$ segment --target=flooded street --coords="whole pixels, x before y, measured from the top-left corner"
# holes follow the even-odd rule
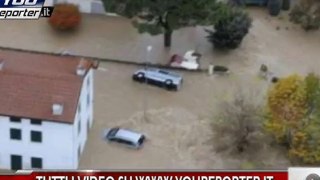
[[[212,150],[215,143],[211,141],[212,133],[210,124],[214,120],[214,116],[220,102],[226,100],[240,88],[245,88],[245,90],[260,88],[260,90],[266,90],[268,85],[265,81],[246,75],[237,76],[233,75],[227,76],[209,76],[204,73],[179,72],[184,76],[184,84],[181,91],[175,92],[167,91],[160,88],[138,83],[131,80],[132,73],[140,67],[113,63],[102,63],[100,70],[96,71],[95,88],[95,118],[93,126],[80,163],[80,169],[158,169],[199,169],[203,168],[208,169],[237,168],[241,162],[236,159],[223,157],[215,154]],[[147,134],[147,140],[143,148],[137,151],[114,143],[108,143],[102,140],[101,134],[104,128],[116,127],[115,126],[128,128]],[[142,114],[145,106],[147,113],[146,119]],[[280,160],[277,167],[284,167]]]
[[[197,90],[199,87],[199,79],[207,79],[210,81],[201,83],[203,87],[211,88],[212,80],[205,75],[201,74],[194,74],[188,75],[181,91],[177,92],[171,92],[160,88],[137,83],[131,80],[131,75],[139,67],[108,63],[103,63],[104,71],[97,71],[96,77],[95,118],[94,125],[89,137],[88,143],[85,149],[80,168],[119,168],[124,169],[147,168],[167,168],[171,169],[178,168],[191,168],[205,167],[207,164],[202,164],[194,157],[201,158],[202,153],[205,154],[211,149],[209,145],[204,152],[196,152],[195,146],[205,143],[211,137],[205,137],[210,130],[209,122],[203,119],[208,117],[212,104],[211,98],[215,98],[213,93],[205,94]],[[138,151],[127,148],[117,144],[108,144],[101,139],[101,133],[104,128],[118,126],[133,129],[146,134],[147,140],[143,149]],[[144,107],[146,107],[147,115],[145,120],[143,113]],[[199,136],[204,136],[199,140],[195,139]],[[191,90],[193,95],[189,95]],[[193,128],[198,130],[193,132]]]
[[[256,99],[263,99],[264,92],[268,89],[269,84],[256,76],[261,64],[266,64],[274,75],[282,77],[293,73],[304,74],[317,70],[320,66],[320,36],[319,32],[306,33],[298,27],[288,22],[286,14],[281,18],[270,18],[265,10],[251,8],[250,12],[253,19],[253,27],[240,48],[226,53],[215,51],[204,42],[200,43],[200,48],[207,59],[201,61],[228,66],[231,70],[231,76],[209,76],[204,73],[180,72],[184,78],[183,88],[178,92],[169,92],[159,88],[133,82],[131,78],[132,73],[140,67],[114,63],[102,63],[101,68],[96,73],[95,121],[80,164],[81,169],[97,168],[102,169],[106,168],[111,169],[226,169],[238,169],[244,162],[236,158],[222,156],[212,151],[215,143],[210,140],[212,133],[210,125],[214,118],[220,103],[228,99],[239,90],[250,92],[252,90],[260,92]],[[143,149],[136,151],[114,144],[108,144],[101,139],[101,133],[104,128],[119,126],[133,129],[147,134],[148,140]],[[284,169],[289,165],[284,156],[267,148],[263,150],[259,159],[263,159],[265,166],[274,169]],[[145,106],[147,111],[147,119],[142,115]]]

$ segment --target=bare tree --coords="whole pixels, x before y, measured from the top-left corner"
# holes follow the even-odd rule
[[[224,102],[220,105],[220,109],[217,116],[213,119],[213,124],[212,124],[214,136],[214,140],[216,151],[224,151],[236,153],[241,153],[247,150],[251,147],[256,149],[260,142],[259,137],[261,137],[262,127],[262,109],[260,105],[260,101],[256,98],[262,96],[258,96],[251,93],[245,93],[239,90],[232,98],[232,100]]]

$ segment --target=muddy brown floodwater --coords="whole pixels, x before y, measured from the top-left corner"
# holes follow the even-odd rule
[[[95,118],[92,130],[90,131],[89,138],[84,150],[80,165],[80,169],[89,169],[93,168],[102,169],[172,169],[204,169],[238,168],[242,162],[235,158],[230,158],[216,154],[212,149],[216,143],[211,140],[212,132],[210,126],[211,122],[220,102],[229,99],[234,92],[238,91],[241,87],[250,89],[256,87],[263,91],[267,89],[268,83],[250,75],[232,75],[225,77],[213,76],[209,76],[203,73],[180,72],[183,76],[185,81],[182,89],[178,92],[171,92],[160,88],[137,83],[131,80],[132,73],[139,67],[127,65],[110,63],[102,63],[100,68],[95,75]],[[147,134],[147,140],[144,147],[140,150],[132,150],[117,144],[104,142],[101,137],[102,129],[117,126],[135,130]],[[272,167],[286,168],[286,162],[282,160],[271,165]],[[145,99],[147,103],[147,117],[145,120],[143,114]],[[282,158],[273,156],[278,160]]]
[[[71,33],[62,34],[52,30],[45,19],[25,21],[1,21],[0,47],[8,47],[42,52],[59,53],[66,50],[72,54],[118,60],[116,61],[145,62],[146,55],[145,51],[147,45],[152,45],[153,49],[150,55],[150,61],[154,63],[166,64],[170,56],[175,53],[181,54],[191,49],[197,49],[204,55],[201,59],[201,67],[206,68],[209,63],[227,66],[231,71],[230,77],[209,76],[203,73],[180,72],[184,77],[184,84],[182,90],[178,92],[169,92],[158,88],[132,82],[131,75],[139,66],[111,63],[101,63],[101,68],[95,74],[95,96],[94,123],[82,156],[79,169],[153,169],[157,168],[166,169],[205,169],[237,168],[244,163],[240,158],[223,156],[212,151],[215,144],[210,138],[212,134],[210,127],[220,103],[225,100],[230,98],[232,94],[242,89],[249,92],[253,88],[262,94],[254,96],[263,99],[263,95],[270,85],[257,77],[257,72],[261,64],[266,64],[272,73],[281,77],[294,73],[305,74],[312,71],[318,72],[320,67],[320,32],[304,32],[300,27],[288,22],[287,12],[283,12],[277,17],[270,17],[266,8],[249,7],[248,10],[253,20],[252,28],[238,49],[226,52],[214,50],[205,38],[206,34],[203,27],[192,27],[179,29],[173,33],[173,41],[171,49],[163,48],[163,39],[161,35],[152,37],[145,34],[139,34],[128,19],[116,17],[109,17],[89,15],[83,15],[83,21],[78,31]],[[133,129],[147,134],[148,140],[143,149],[137,151],[114,144],[108,144],[102,140],[101,135],[104,128],[109,128],[115,126],[121,126]],[[252,161],[263,161],[265,167],[285,169],[289,164],[281,153],[271,150],[266,146],[259,157]],[[143,116],[144,98],[146,98],[148,114],[148,119],[144,120]]]
[[[283,76],[294,73],[305,74],[311,71],[317,71],[320,66],[320,36],[319,32],[306,33],[298,27],[288,22],[285,13],[276,18],[271,18],[265,9],[254,8],[249,11],[253,19],[253,26],[250,32],[239,49],[226,53],[221,53],[214,51],[212,62],[230,67],[232,74],[226,77],[211,76],[201,73],[180,72],[184,77],[185,81],[182,90],[178,92],[169,92],[158,88],[132,82],[131,75],[139,67],[129,65],[110,63],[102,63],[95,76],[95,120],[82,156],[80,165],[81,169],[180,169],[207,169],[238,168],[244,163],[240,158],[228,157],[215,153],[212,149],[216,143],[210,140],[211,132],[210,123],[219,107],[219,103],[227,99],[241,88],[245,90],[255,89],[262,93],[258,97],[263,99],[263,95],[270,85],[257,77],[257,71],[262,63],[267,64],[272,72],[279,76]],[[103,129],[115,126],[120,126],[146,133],[148,139],[143,149],[137,151],[115,144],[110,144],[103,141],[101,135]],[[284,155],[277,151],[272,150],[266,147],[255,161],[262,161],[267,168],[284,169],[289,165]],[[146,98],[147,106],[147,121],[143,117],[144,98]]]

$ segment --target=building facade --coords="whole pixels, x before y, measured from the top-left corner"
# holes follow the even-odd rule
[[[91,61],[81,60],[74,58],[66,58],[58,56],[52,57],[48,55],[32,55],[28,53],[0,51],[0,57],[4,57],[0,71],[0,84],[10,84],[9,81],[14,80],[20,76],[21,81],[12,82],[11,88],[0,86],[0,121],[0,169],[77,169],[79,164],[81,155],[84,149],[88,134],[93,122],[93,101],[94,97],[93,74],[93,69],[94,65]],[[19,66],[15,61],[19,61],[23,57],[31,61],[26,60],[19,62]],[[22,66],[27,66],[33,64],[33,68]],[[15,88],[19,88],[18,90],[14,91]],[[9,76],[15,76],[13,79]]]

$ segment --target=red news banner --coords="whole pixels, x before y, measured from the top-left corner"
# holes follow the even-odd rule
[[[5,175],[0,175],[0,180],[288,180],[288,174],[286,171],[280,172],[241,172],[243,171],[235,172],[229,171],[223,172],[149,172],[114,172],[106,171],[108,172],[98,171],[86,171],[64,172],[26,172],[26,170],[23,174],[19,172],[15,174]]]

